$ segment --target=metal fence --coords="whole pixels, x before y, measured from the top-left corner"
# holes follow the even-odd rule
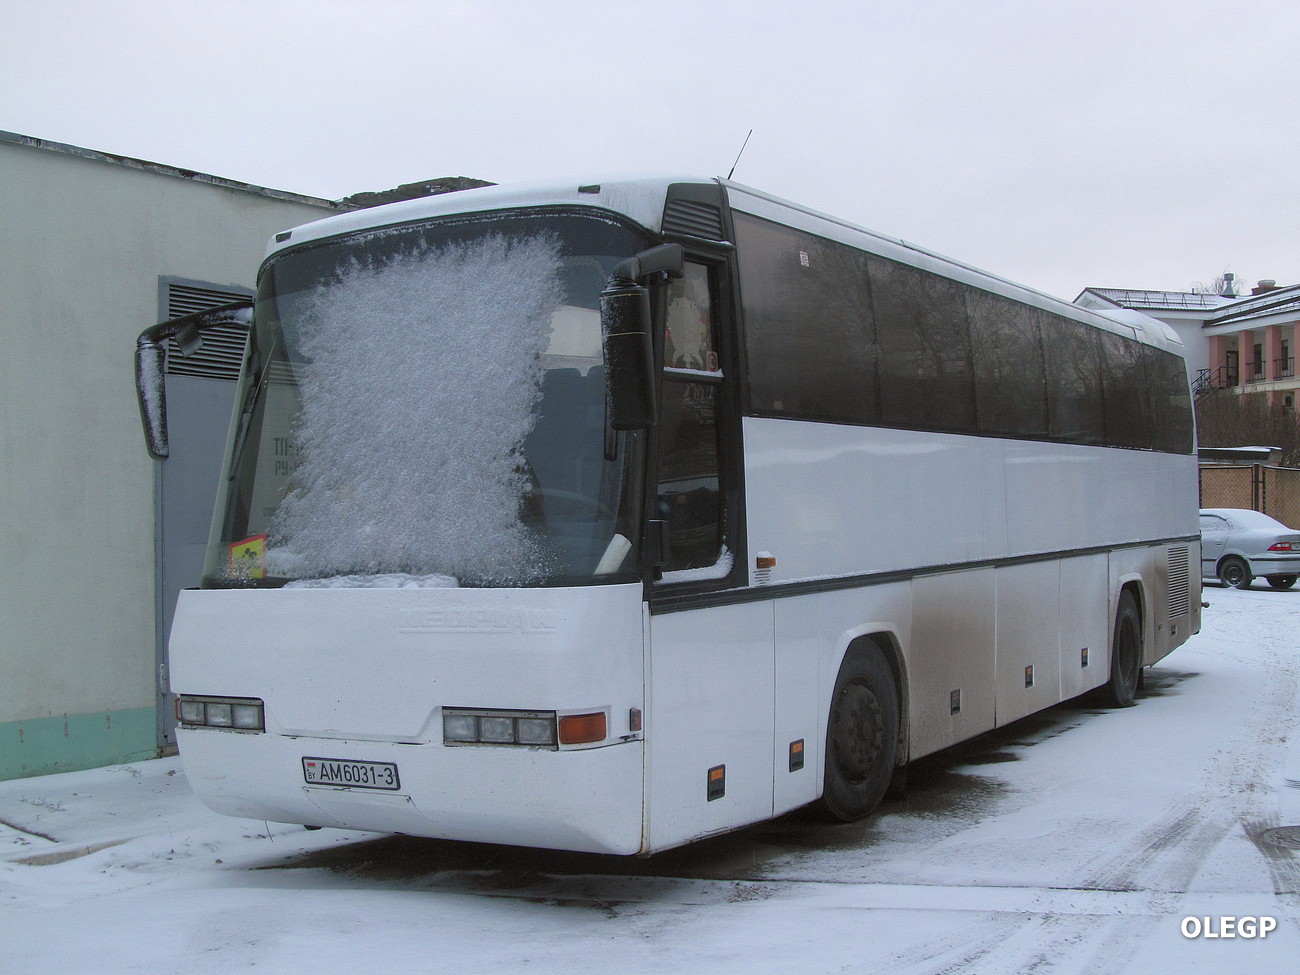
[[[1205,466],[1200,469],[1200,506],[1204,508],[1245,508],[1260,511],[1293,528],[1300,527],[1300,469],[1253,465],[1241,467],[1223,466]]]

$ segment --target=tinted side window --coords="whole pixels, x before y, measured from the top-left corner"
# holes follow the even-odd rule
[[[743,299],[750,410],[761,415],[1190,453],[1194,438],[1191,403],[1181,357],[1072,319],[978,289],[928,271],[742,213],[734,213]]]
[[[1194,450],[1194,426],[1192,402],[1184,364],[1180,357],[1170,352],[1143,346],[1141,352],[1144,369],[1144,391],[1155,449],[1168,452],[1187,454]]]
[[[682,278],[671,281],[667,294],[664,343],[664,376],[659,427],[659,469],[656,498],[657,518],[664,523],[668,558],[663,570],[667,573],[719,565],[724,543],[724,508],[718,402],[723,377],[717,347],[714,273],[706,265],[688,260]],[[665,574],[664,581],[678,581]]]
[[[740,273],[746,325],[746,347],[751,409],[757,413],[844,422],[867,423],[877,422],[874,370],[870,352],[866,317],[870,304],[864,254],[855,249],[737,212],[734,219],[738,247],[743,256]]]
[[[1040,335],[1040,313],[1035,309],[986,292],[971,290],[967,297],[976,388],[976,403],[980,432],[987,434],[1043,438],[1048,432],[1046,375]]]
[[[1049,385],[1049,435],[1051,439],[1084,444],[1104,444],[1104,417],[1096,329],[1053,315],[1045,315],[1043,326],[1044,349],[1048,373],[1051,378]]]
[[[885,424],[915,428],[970,433],[977,429],[964,286],[947,278],[871,254],[868,261],[881,380],[881,418]]]
[[[705,567],[717,563],[722,547],[722,500],[719,475],[719,446],[716,403],[717,387],[701,383],[665,382],[661,410],[661,455],[657,499],[658,517],[666,524],[669,560],[664,568],[669,571]]]
[[[1109,445],[1137,448],[1150,445],[1149,407],[1150,403],[1145,388],[1145,377],[1140,354],[1141,345],[1134,340],[1110,332],[1098,331],[1098,337],[1102,360],[1102,376],[1105,418],[1105,439]]]

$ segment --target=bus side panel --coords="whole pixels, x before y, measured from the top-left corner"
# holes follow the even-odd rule
[[[776,603],[776,711],[774,811],[777,815],[817,799],[822,794],[825,741],[833,688],[847,647],[860,637],[880,636],[899,646],[909,645],[911,628],[911,583],[903,582],[779,599]],[[790,771],[790,743],[804,741],[804,768]],[[904,671],[899,692],[905,708],[908,696]]]
[[[828,618],[834,618],[833,604],[837,601],[861,602],[862,591],[809,595],[775,600],[775,702],[773,812],[775,816],[818,799],[823,787],[822,765],[828,699],[846,640],[834,634],[827,638]],[[848,610],[851,626],[864,618],[855,605]],[[796,761],[792,761],[793,743],[802,743]]]
[[[1111,559],[1111,592],[1117,594],[1124,583],[1136,576],[1141,576],[1143,594],[1142,607],[1144,627],[1144,665],[1154,664],[1171,652],[1198,629],[1201,592],[1199,574],[1196,570],[1199,547],[1196,543],[1184,543],[1151,550],[1124,551],[1113,553]]]
[[[778,559],[771,576],[772,584],[998,558],[1006,554],[1007,523],[1001,445],[990,439],[753,417],[744,420],[746,503],[750,551],[768,551]]]
[[[1110,634],[1113,622],[1109,592],[1108,558],[1105,553],[1066,560],[1060,563],[1060,618],[1061,700],[1069,699],[1105,682],[1108,677]]]
[[[650,675],[646,733],[648,770],[648,849],[659,850],[772,817],[774,660],[774,613],[772,601],[762,601],[651,616],[650,625]],[[711,799],[710,784],[723,790]]]
[[[997,685],[996,721],[999,726],[1058,703],[1060,692],[1060,622],[1058,616],[1060,578],[1057,566],[1051,563],[1034,563],[997,569]]]
[[[911,689],[911,759],[915,759],[993,728],[995,723],[995,570],[990,568],[916,578],[913,582],[912,645],[903,647]]]

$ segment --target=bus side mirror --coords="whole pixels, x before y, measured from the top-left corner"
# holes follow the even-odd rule
[[[679,244],[672,243],[650,248],[616,265],[600,298],[603,348],[606,367],[606,409],[609,426],[615,430],[646,429],[656,422],[657,406],[652,333],[652,320],[648,290],[641,282],[653,276],[682,277],[685,249]]]
[[[137,341],[135,364],[136,389],[147,446],[151,457],[158,460],[165,460],[169,454],[164,371],[165,359],[164,342],[169,338],[175,338],[183,356],[188,356],[201,347],[201,332],[215,326],[238,324],[248,327],[251,323],[252,300],[248,299],[220,306],[152,326],[141,333]]]
[[[601,308],[602,340],[606,370],[606,412],[608,425],[615,430],[646,429],[654,424],[657,410],[654,376],[649,293],[646,288],[631,281],[612,279],[600,296]]]
[[[160,341],[148,341],[143,334],[137,341],[135,369],[137,393],[147,446],[151,457],[158,460],[166,459],[169,454],[164,373],[165,351]]]

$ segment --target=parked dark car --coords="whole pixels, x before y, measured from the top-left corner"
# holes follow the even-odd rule
[[[1254,579],[1262,575],[1274,589],[1291,589],[1300,575],[1300,533],[1262,513],[1246,509],[1201,509],[1200,522],[1202,545],[1202,578],[1217,579],[1225,585],[1243,589],[1249,587]]]

